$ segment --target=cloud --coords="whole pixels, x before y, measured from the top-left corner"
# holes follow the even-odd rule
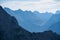
[[[4,3],[0,4],[4,7],[9,7],[10,9],[17,10],[17,9],[28,10],[35,11],[44,12],[48,11],[49,12],[55,12],[56,10],[60,10],[60,2],[55,2],[51,0],[47,1],[48,0],[44,0],[40,1],[33,1],[35,2],[31,1],[27,1],[29,2],[25,1],[21,2],[22,1],[13,1],[9,2],[11,1]]]
[[[41,1],[39,0],[0,0],[0,3],[2,3],[10,1]]]
[[[55,0],[53,1],[60,2],[60,0]]]

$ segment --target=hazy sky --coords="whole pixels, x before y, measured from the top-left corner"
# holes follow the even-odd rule
[[[60,10],[60,0],[0,0],[0,5],[4,6],[2,7],[7,7],[13,10],[21,9],[24,10],[29,10],[42,12],[47,12],[45,11],[51,12],[55,12],[56,10]]]

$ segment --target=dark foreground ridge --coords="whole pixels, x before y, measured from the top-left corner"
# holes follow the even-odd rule
[[[18,24],[17,19],[16,21],[15,17],[11,16],[0,6],[0,40],[60,40],[60,35],[57,34],[51,31],[48,31],[36,33],[31,33],[24,29],[20,26]]]

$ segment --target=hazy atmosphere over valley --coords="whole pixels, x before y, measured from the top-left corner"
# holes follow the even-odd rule
[[[0,0],[0,40],[60,40],[60,0]]]

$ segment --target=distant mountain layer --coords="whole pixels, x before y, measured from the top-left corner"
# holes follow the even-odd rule
[[[18,21],[19,25],[23,27],[25,29],[31,32],[42,32],[47,30],[51,30],[53,29],[49,29],[53,26],[52,25],[58,22],[60,22],[60,11],[56,11],[56,13],[54,14],[46,12],[47,13],[40,13],[37,11],[32,12],[30,11],[26,11],[20,10],[22,9],[16,10],[14,11],[8,8],[4,8],[4,10],[6,10],[9,15],[10,13],[10,15],[15,17]],[[60,32],[58,31],[52,30],[55,32],[58,32],[56,33],[60,34]],[[54,30],[55,27],[53,28]],[[57,26],[56,27],[59,28]],[[60,29],[56,29],[58,30]]]
[[[20,26],[18,24],[17,20],[15,19],[16,18],[10,15],[0,6],[0,40],[60,40],[60,35],[57,34],[51,31],[47,31],[43,32],[32,33],[26,30]],[[55,24],[54,23],[54,25],[55,25]]]
[[[53,30],[54,32],[57,32],[58,34],[60,34],[60,31],[59,30],[60,30],[60,14],[57,14],[57,13],[52,16],[50,19],[51,19],[46,22],[46,24],[44,26],[41,27],[44,27],[44,28],[47,27],[48,30]],[[52,26],[52,25],[55,25],[55,26]],[[58,31],[55,30],[58,30]],[[53,28],[51,29],[51,28]],[[54,29],[54,30],[53,29]]]
[[[49,29],[59,34],[60,34],[60,30],[59,32],[60,28],[60,22],[58,22],[56,23],[51,25]]]

